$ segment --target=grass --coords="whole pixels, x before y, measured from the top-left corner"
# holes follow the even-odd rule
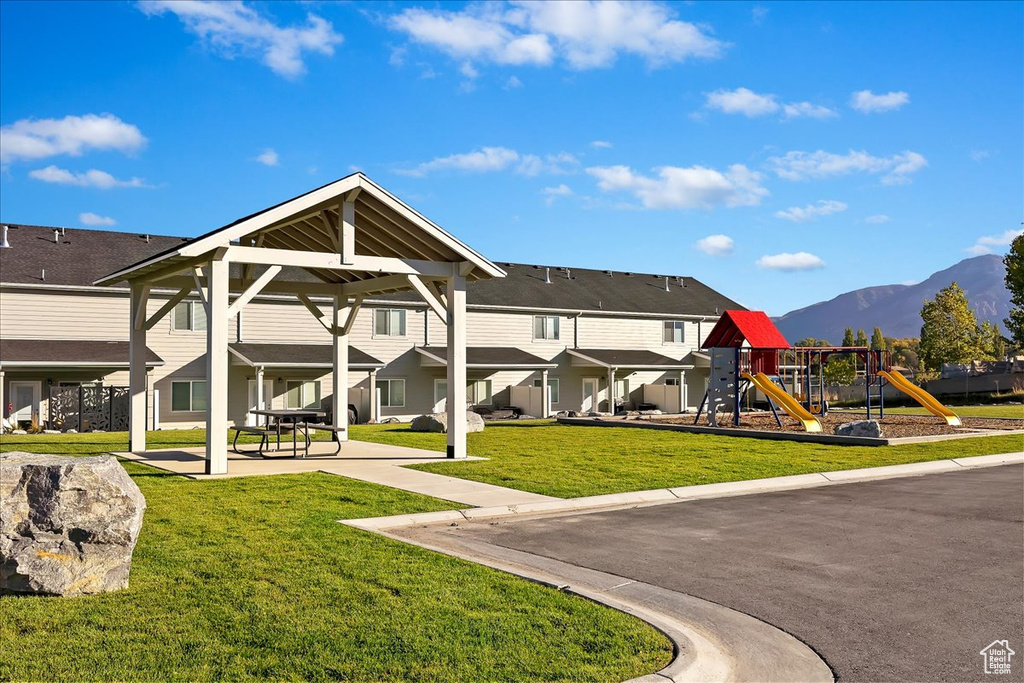
[[[956,414],[962,417],[979,417],[1024,419],[1024,406],[1017,404],[999,404],[997,405],[957,406],[949,406]],[[900,407],[898,408],[886,408],[885,413],[915,415],[926,415],[930,414],[924,407]]]
[[[489,458],[483,461],[429,463],[413,468],[558,497],[574,497],[826,471],[908,463],[1023,450],[1024,436],[1012,435],[975,438],[926,444],[879,447],[835,446],[627,428],[590,427],[559,425],[552,421],[489,423],[483,432],[469,434],[469,454]],[[444,451],[445,435],[410,432],[407,425],[354,426],[352,433],[355,439]]]
[[[223,679],[460,681],[465,680],[619,680],[656,671],[671,658],[671,645],[659,632],[632,617],[515,577],[337,524],[338,519],[449,509],[450,503],[335,476],[316,474],[192,481],[129,462],[124,464],[146,496],[148,507],[133,563],[130,589],[121,592],[67,599],[7,596],[0,598],[0,680],[219,680]],[[125,434],[1,437],[0,449],[84,455],[127,448]],[[204,434],[200,431],[150,433],[151,448],[203,444]]]

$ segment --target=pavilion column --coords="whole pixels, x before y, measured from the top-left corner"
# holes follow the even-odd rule
[[[145,321],[144,311],[140,322],[138,312],[140,306],[145,306],[146,286],[140,283],[132,283],[130,287],[130,297],[131,309],[129,332],[129,392],[130,396],[129,415],[129,451],[146,451],[147,395],[146,357],[147,353]]]
[[[610,367],[608,370],[607,380],[608,384],[608,389],[607,393],[608,399],[608,412],[614,414],[615,412],[615,368]]]
[[[541,386],[541,394],[542,408],[540,417],[545,418],[549,417],[550,411],[550,398],[549,375],[548,369],[542,369],[541,376],[542,381]]]
[[[210,263],[208,271],[207,314],[207,384],[206,449],[207,455],[206,474],[227,474],[228,356],[228,334],[229,262],[219,254]]]
[[[447,281],[447,363],[446,372],[447,386],[446,409],[448,415],[447,458],[465,458],[467,454],[467,424],[466,409],[467,387],[466,354],[467,329],[466,324],[466,279],[459,271],[460,263],[453,265],[453,274]]]
[[[266,400],[264,393],[265,370],[264,366],[261,365],[256,367],[256,406],[257,410],[267,409]],[[260,425],[261,418],[265,420],[264,416],[256,415],[256,426]]]
[[[370,410],[369,419],[375,422],[380,422],[379,403],[377,395],[377,388],[376,384],[377,376],[377,370],[372,368],[369,372],[369,392],[370,396],[369,405],[370,403],[369,412]]]
[[[333,426],[338,429],[336,436],[339,442],[344,442],[348,440],[348,399],[349,335],[347,329],[348,316],[354,314],[348,298],[336,295],[333,299],[333,368],[332,372],[333,386],[332,410],[333,414]]]

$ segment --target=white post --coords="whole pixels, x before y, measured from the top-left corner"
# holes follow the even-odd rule
[[[369,372],[369,388],[370,398],[369,402],[370,406],[370,412],[369,419],[379,423],[380,419],[380,407],[376,383],[376,369],[371,369]]]
[[[343,297],[335,295],[333,299],[333,368],[332,372],[333,388],[332,408],[333,414],[333,426],[338,429],[336,436],[339,442],[344,442],[348,440],[348,401],[347,397],[349,356],[349,335],[345,330],[348,316],[354,313],[350,306],[348,297]]]
[[[131,283],[130,290],[129,367],[130,404],[129,409],[129,450],[135,452],[146,450],[146,392],[147,388],[146,373],[146,358],[147,350],[146,343],[145,312],[143,311],[142,324],[139,324],[139,308],[144,305],[146,294],[146,286],[140,283]]]
[[[154,388],[152,392],[152,430],[156,431],[160,430],[160,390]]]
[[[686,372],[685,370],[681,370],[679,379],[680,385],[679,389],[680,413],[685,413],[687,408],[687,399]]]
[[[228,335],[229,262],[221,257],[216,257],[210,263],[208,280],[207,361],[206,474],[227,474]]]
[[[4,400],[5,393],[4,380],[4,371],[0,368],[0,420],[7,417],[6,410],[6,404]]]
[[[614,414],[615,412],[615,368],[609,368],[607,376],[608,388],[607,387],[608,407],[608,412]]]
[[[459,272],[459,264],[453,264],[453,274],[447,281],[447,366],[446,371],[447,387],[446,410],[448,415],[447,458],[465,458],[467,454],[467,438],[466,397],[467,384],[466,361],[466,278]]]
[[[256,410],[266,409],[266,398],[264,394],[265,367],[261,365],[256,367]],[[255,425],[259,426],[262,419],[266,423],[266,417],[259,415],[255,415]]]
[[[542,384],[541,385],[541,396],[542,408],[540,417],[545,418],[549,417],[550,413],[550,399],[549,376],[549,372],[547,369],[543,369],[541,373]]]

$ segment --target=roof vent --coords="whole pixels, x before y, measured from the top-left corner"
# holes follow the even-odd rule
[[[613,277],[613,271],[610,270],[606,270],[605,273],[609,275],[609,277]]]
[[[572,279],[571,270],[568,268],[565,269],[568,281]]]
[[[667,276],[664,278],[665,282],[665,291],[668,292],[670,291],[669,281],[669,277]]]
[[[551,284],[550,272],[550,268],[549,267],[545,267],[545,283],[547,284]]]
[[[60,233],[59,229],[54,229],[54,238],[53,240],[55,244],[59,243]]]
[[[46,270],[42,268],[41,273],[41,280],[44,281],[45,281],[46,274]]]
[[[66,235],[66,231],[65,227],[61,227],[60,232],[61,230],[61,237],[67,236]]]
[[[597,304],[598,308],[598,309],[602,309],[603,307],[602,301],[600,299]]]
[[[2,229],[2,236],[0,236],[0,248],[12,248],[8,240],[8,226],[3,224]]]
[[[145,233],[144,238],[147,244],[150,243],[150,235]]]

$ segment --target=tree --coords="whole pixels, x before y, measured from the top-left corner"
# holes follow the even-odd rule
[[[843,336],[842,346],[855,346],[855,340],[852,328],[846,328]]]
[[[998,323],[992,323],[988,321],[984,321],[980,327],[980,342],[983,358],[1000,361],[1005,359],[1007,355],[1007,341],[1004,337]]]
[[[1006,270],[1004,282],[1011,295],[1011,310],[1004,323],[1014,342],[1020,347],[1024,347],[1024,232],[1012,240],[1010,249],[1003,259]]]
[[[876,350],[886,350],[887,348],[886,340],[880,328],[876,326],[873,331],[870,342],[870,348]]]
[[[853,383],[856,377],[855,357],[848,355],[837,355],[829,358],[822,371],[826,385],[831,386],[847,386]]]
[[[832,345],[828,340],[815,338],[816,337],[806,337],[793,344],[797,347],[827,347]]]
[[[854,345],[860,347],[868,347],[868,339],[864,330],[862,329],[858,329]]]
[[[920,360],[928,369],[939,370],[943,363],[967,363],[981,355],[980,330],[974,313],[970,307],[966,295],[955,281],[951,285],[939,291],[934,298],[926,300],[921,311],[922,324],[920,344]]]

